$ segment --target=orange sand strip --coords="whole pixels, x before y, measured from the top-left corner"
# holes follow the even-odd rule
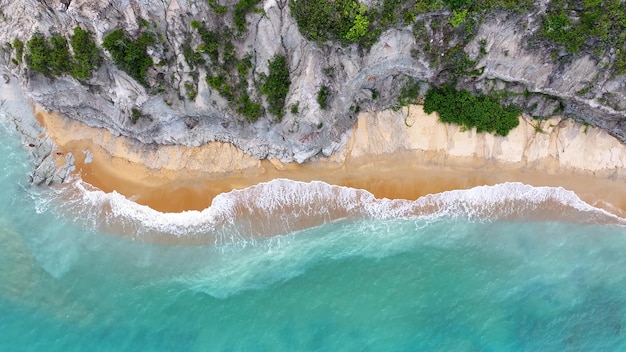
[[[378,198],[416,199],[424,195],[455,189],[462,189],[511,181],[517,181],[536,186],[560,186],[576,192],[584,201],[622,216],[626,215],[626,189],[621,172],[578,169],[574,166],[560,166],[550,154],[542,159],[509,162],[497,158],[485,159],[476,155],[477,146],[486,147],[484,139],[475,145],[465,145],[453,138],[464,138],[448,131],[450,127],[439,124],[445,132],[443,137],[437,135],[436,124],[425,126],[422,132],[406,129],[418,143],[430,143],[429,149],[425,150],[416,147],[391,145],[403,138],[397,130],[385,131],[378,123],[377,117],[361,117],[347,148],[332,159],[318,160],[303,164],[283,164],[277,161],[260,161],[248,156],[230,144],[215,142],[201,147],[163,146],[156,148],[125,138],[112,136],[108,131],[91,127],[55,114],[38,111],[36,115],[62,153],[72,152],[75,156],[77,169],[83,180],[107,192],[114,190],[137,202],[164,212],[178,212],[186,210],[199,210],[209,207],[214,196],[235,189],[240,189],[276,178],[285,178],[301,181],[319,180],[333,184],[369,190]],[[407,122],[426,121],[420,109],[413,108],[401,121],[403,128],[409,128]],[[442,150],[441,145],[452,145],[454,150]],[[432,139],[442,137],[442,143],[434,144]],[[92,161],[88,162],[84,151],[89,151]],[[467,155],[462,154],[469,148],[473,150]]]

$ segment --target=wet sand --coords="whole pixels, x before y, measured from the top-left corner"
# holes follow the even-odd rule
[[[587,169],[580,168],[575,153],[587,153],[567,144],[574,154],[570,156],[563,152],[556,156],[550,154],[550,142],[553,134],[528,137],[534,127],[520,126],[525,131],[512,133],[511,137],[502,141],[489,136],[479,136],[430,121],[419,106],[399,113],[403,119],[392,113],[362,115],[345,149],[332,158],[315,160],[301,165],[267,160],[260,161],[246,155],[232,145],[217,142],[194,148],[178,146],[150,147],[126,138],[112,136],[108,131],[90,127],[55,114],[37,111],[36,115],[62,153],[72,152],[76,158],[77,173],[87,182],[107,192],[114,190],[132,200],[163,212],[207,209],[216,195],[278,178],[306,181],[319,180],[332,184],[368,190],[378,198],[403,199],[413,200],[425,195],[451,190],[516,181],[535,186],[561,186],[578,194],[584,201],[623,217],[626,213],[626,191],[621,160],[614,161],[615,149],[621,146],[626,157],[626,146],[612,144],[608,167],[596,161],[581,160],[594,163]],[[565,146],[569,135],[572,141],[582,136],[573,136],[571,126],[561,126],[562,130],[556,130],[558,149]],[[600,135],[598,131],[585,132],[585,137],[599,139],[583,142],[591,147],[604,148],[599,141],[614,137]],[[507,157],[508,143],[516,143],[515,138],[525,147],[520,157],[514,149]],[[413,127],[417,122],[425,121],[419,130]],[[611,169],[610,161],[618,164]],[[531,143],[540,145],[535,150]],[[540,144],[545,136],[545,145]]]

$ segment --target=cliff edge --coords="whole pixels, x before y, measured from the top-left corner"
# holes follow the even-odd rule
[[[199,146],[211,141],[230,142],[254,157],[303,162],[319,154],[328,156],[342,148],[359,112],[392,109],[420,101],[429,89],[446,86],[497,99],[541,120],[559,114],[603,129],[625,143],[626,139],[626,43],[626,14],[622,1],[570,2],[557,1],[529,2],[406,1],[216,0],[1,0],[0,12],[0,64],[7,70],[6,79],[16,78],[24,91],[42,108],[149,144]]]

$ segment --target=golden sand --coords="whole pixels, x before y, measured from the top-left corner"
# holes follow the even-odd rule
[[[424,195],[450,190],[515,181],[537,186],[560,186],[576,192],[586,202],[622,216],[626,213],[626,192],[625,181],[626,147],[599,129],[579,125],[567,120],[552,119],[538,126],[532,120],[523,118],[519,127],[506,137],[496,137],[471,131],[461,131],[458,127],[439,123],[435,115],[426,115],[419,105],[396,112],[362,114],[345,148],[329,159],[320,159],[300,165],[293,163],[284,164],[276,160],[258,161],[228,143],[212,142],[200,147],[166,146],[147,146],[128,138],[114,136],[104,129],[94,128],[52,113],[37,111],[36,116],[56,143],[60,153],[74,153],[78,172],[83,180],[107,192],[114,190],[135,201],[163,212],[179,212],[185,210],[208,208],[215,195],[277,178],[286,178],[299,181],[318,180],[333,184],[369,190],[378,198],[416,199]]]

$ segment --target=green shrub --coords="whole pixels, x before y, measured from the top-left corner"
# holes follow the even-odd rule
[[[260,88],[262,94],[266,95],[268,104],[268,112],[276,116],[280,119],[282,118],[284,114],[285,100],[291,83],[286,58],[282,55],[275,55],[269,62],[269,72],[268,76],[263,78],[262,84]]]
[[[420,91],[420,82],[414,80],[411,76],[402,88],[397,100],[399,106],[406,106],[415,103],[417,98],[419,97]],[[374,94],[373,97],[374,100]]]
[[[24,48],[24,44],[20,39],[16,38],[12,41],[12,46],[15,52],[15,59],[17,63],[17,64],[21,64],[23,59]]]
[[[103,39],[103,47],[110,52],[115,65],[128,74],[137,81],[145,86],[147,85],[146,77],[148,68],[152,67],[154,63],[146,51],[147,47],[156,44],[156,39],[152,33],[142,33],[136,40],[132,40],[123,29],[117,29],[106,35]]]
[[[376,13],[368,11],[365,5],[359,4],[357,0],[300,0],[290,2],[291,13],[295,18],[301,33],[309,39],[317,42],[336,41],[345,44],[356,43],[367,48],[375,42],[381,31],[378,27],[371,25]]]
[[[39,34],[34,34],[31,38],[26,44],[27,49],[26,58],[26,62],[29,68],[30,68],[45,75],[50,75],[49,60],[49,54],[50,48],[47,41],[43,35]]]
[[[295,115],[299,113],[299,102],[295,102],[297,103],[292,104],[290,110],[291,114],[293,114]]]
[[[474,96],[468,91],[464,90],[460,91],[455,90],[452,86],[445,86],[440,89],[433,89],[428,91],[425,97],[424,106],[424,111],[427,113],[438,112],[440,121],[446,123],[454,123],[469,129],[476,127],[478,132],[488,132],[497,134],[502,136],[506,136],[510,130],[518,126],[520,110],[511,106],[502,106],[497,99],[482,95]]]
[[[208,3],[211,8],[216,14],[221,15],[226,14],[228,10],[228,9],[226,6],[220,5],[216,3],[216,0],[208,0]]]
[[[256,102],[251,100],[248,94],[244,94],[237,100],[237,112],[244,116],[247,122],[252,123],[258,120],[263,114],[263,108],[260,102]]]
[[[78,79],[89,79],[91,76],[93,71],[99,68],[102,62],[102,58],[99,49],[89,32],[84,30],[79,27],[75,27],[74,32],[70,39],[70,43],[74,56],[74,64],[71,71],[72,76]]]
[[[184,85],[187,97],[189,100],[193,100],[196,98],[197,94],[195,87],[195,85],[190,82],[185,82]]]
[[[56,35],[47,39],[40,34],[36,34],[25,44],[28,50],[26,60],[28,67],[43,74],[48,75],[57,76],[61,74],[70,72],[72,65],[72,60],[68,48],[66,39],[60,35]]]
[[[257,6],[260,2],[260,0],[241,0],[235,5],[234,14],[234,21],[235,27],[241,35],[247,31],[247,22],[246,18],[247,14],[255,11]]]
[[[322,110],[327,108],[328,100],[331,94],[330,89],[327,85],[322,85],[319,91],[318,90],[317,100]]]
[[[130,118],[132,123],[134,124],[141,118],[147,117],[145,115],[141,113],[141,111],[135,108],[132,108],[131,110],[131,114]]]
[[[228,83],[225,76],[222,74],[214,76],[208,75],[207,76],[206,80],[210,87],[216,90],[220,95],[226,99],[231,102],[234,100],[234,97],[232,89]]]

